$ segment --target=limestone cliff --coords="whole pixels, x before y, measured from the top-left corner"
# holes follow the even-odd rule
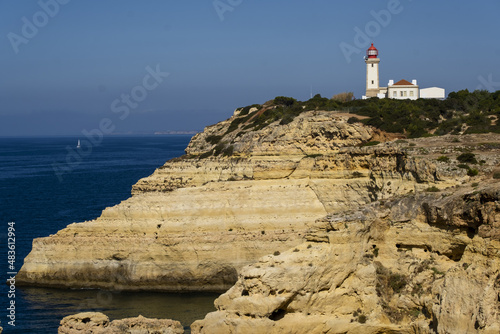
[[[317,222],[305,236],[306,242],[284,252],[266,256],[241,270],[237,284],[215,301],[218,312],[208,314],[204,320],[195,322],[192,327],[194,333],[411,333],[500,333],[500,182],[496,181],[489,185],[449,189],[438,193],[424,193],[396,196],[386,201],[379,201],[351,210],[329,215]]]
[[[287,125],[276,122],[268,126],[257,125],[252,127],[252,121],[258,116],[259,112],[245,122],[246,118],[239,115],[237,110],[234,117],[222,122],[205,128],[203,132],[194,136],[186,151],[187,154],[202,154],[213,149],[232,146],[232,154],[258,156],[323,154],[334,151],[341,147],[354,146],[373,140],[384,141],[395,138],[395,135],[382,132],[374,128],[365,126],[360,123],[347,123],[348,116],[337,112],[317,111],[303,112]]]
[[[455,137],[444,137],[435,143],[432,138],[415,141],[394,141],[373,146],[360,147],[365,142],[391,140],[395,137],[358,123],[350,124],[349,116],[333,112],[310,111],[303,113],[285,125],[278,121],[248,129],[251,118],[236,114],[230,119],[210,127],[193,138],[184,157],[170,161],[133,187],[133,196],[114,207],[108,208],[95,220],[71,225],[52,236],[34,240],[33,247],[16,279],[17,284],[71,287],[96,287],[122,289],[179,291],[184,290],[203,290],[224,291],[236,282],[238,271],[264,255],[287,250],[301,244],[307,231],[316,226],[315,221],[329,213],[342,211],[398,195],[421,192],[430,187],[445,188],[470,180],[465,170],[435,159],[445,153],[453,158],[455,149],[473,147],[485,162],[480,167],[481,175],[487,175],[496,164],[494,155],[483,153],[477,144],[488,140],[480,135],[463,137],[462,142],[455,142]]]

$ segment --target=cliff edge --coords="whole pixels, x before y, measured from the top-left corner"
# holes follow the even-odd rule
[[[487,135],[469,135],[457,142],[454,136],[413,140],[396,140],[397,136],[349,120],[351,116],[331,111],[305,111],[286,121],[265,116],[274,109],[265,105],[260,108],[238,109],[230,119],[209,127],[192,139],[184,156],[170,161],[133,186],[132,197],[113,207],[105,209],[100,217],[91,221],[72,224],[52,236],[34,240],[32,250],[16,278],[18,284],[59,287],[178,291],[225,291],[237,281],[240,270],[265,255],[285,251],[303,243],[306,233],[316,226],[316,220],[328,214],[343,211],[395,196],[421,192],[431,187],[438,189],[448,188],[471,180],[468,170],[455,167],[457,163],[446,163],[435,159],[442,154],[455,158],[458,148],[473,148],[484,161],[478,168],[479,177],[487,177],[497,163],[493,151],[474,146],[488,141]]]

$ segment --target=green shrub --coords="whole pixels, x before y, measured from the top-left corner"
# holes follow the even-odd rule
[[[358,321],[358,322],[362,324],[366,323],[367,319],[366,315],[362,314],[360,316],[359,314]]]
[[[209,144],[215,145],[219,143],[222,138],[222,136],[218,135],[210,135],[206,137],[206,142],[211,143]]]
[[[458,164],[457,167],[468,170],[471,168],[466,164]]]
[[[279,96],[274,99],[274,104],[279,105],[287,106],[291,106],[297,102],[297,100],[293,98],[289,97]]]
[[[256,104],[242,108],[241,113],[240,111],[239,116],[243,116],[248,115],[248,114],[250,110],[251,109],[255,107],[256,108],[260,109],[262,105]]]
[[[323,154],[309,154],[304,157],[308,158],[315,158],[323,156]]]
[[[432,267],[431,269],[435,275],[444,275],[444,273],[440,271],[435,267]]]
[[[500,172],[496,172],[493,174],[493,178],[496,179],[500,179]]]
[[[225,134],[226,135],[234,131],[239,128],[240,124],[244,122],[246,118],[238,117],[234,119],[229,126]]]
[[[430,187],[424,190],[427,192],[438,192],[440,191],[439,188],[435,187],[437,186],[434,186]]]
[[[421,311],[418,309],[413,309],[409,311],[409,313],[412,317],[416,318],[420,315]]]
[[[222,143],[220,143],[214,148],[213,153],[214,156],[218,156],[224,151],[225,147],[226,146]]]
[[[281,255],[280,254],[280,252],[278,251],[276,251],[272,254],[275,256]]]
[[[437,161],[442,162],[448,163],[450,162],[450,158],[446,156],[439,156],[441,157],[437,158]]]
[[[380,142],[378,141],[369,141],[371,142],[366,142],[361,144],[360,146],[364,147],[367,146],[374,146],[380,144]]]
[[[356,117],[350,117],[347,121],[348,124],[352,124],[360,122],[360,119]]]
[[[223,150],[223,156],[228,157],[228,156],[232,156],[234,151],[234,147],[235,146],[231,145],[229,146]]]
[[[460,162],[465,163],[477,164],[478,163],[473,153],[464,153],[456,157],[456,159]]]
[[[480,143],[479,146],[483,146],[486,149],[499,149],[500,147],[500,143],[492,142],[483,142],[485,143]]]
[[[281,120],[279,124],[282,125],[286,125],[290,123],[294,120],[295,116],[296,115],[290,114],[285,114]]]
[[[467,171],[467,175],[470,176],[477,176],[479,172],[477,169],[470,169]]]
[[[352,173],[352,177],[354,178],[358,178],[363,177],[363,174],[361,172],[355,171]]]
[[[399,293],[406,285],[407,284],[406,277],[403,275],[398,274],[396,273],[392,273],[389,278],[389,285],[395,293]]]
[[[213,155],[213,150],[206,152],[200,155],[199,157],[200,159],[204,159],[209,157]]]

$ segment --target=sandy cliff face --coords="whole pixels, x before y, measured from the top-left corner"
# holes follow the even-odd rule
[[[233,156],[213,156],[201,158],[192,154],[210,151],[214,146],[206,141],[207,136],[227,132],[230,121],[220,123],[195,136],[186,151],[192,156],[168,162],[149,177],[141,180],[133,187],[133,196],[115,207],[107,208],[97,220],[72,224],[52,236],[34,240],[33,247],[16,279],[19,284],[74,287],[97,287],[131,289],[188,290],[226,290],[236,281],[238,270],[264,255],[296,246],[302,242],[304,234],[317,219],[332,211],[370,202],[377,198],[412,191],[417,182],[434,182],[437,178],[435,166],[419,168],[419,162],[409,157],[397,147],[371,147],[361,148],[353,146],[376,138],[383,139],[384,135],[360,124],[347,124],[346,118],[331,112],[311,112],[297,117],[291,124],[281,125],[276,122],[260,130],[251,131],[234,139],[232,132],[220,140],[235,147]]]
[[[305,236],[306,242],[279,254],[265,256],[256,263],[243,269],[235,286],[216,300],[217,312],[208,314],[204,320],[192,325],[193,333],[451,333],[500,333],[500,323],[500,182],[496,183],[474,189],[468,188],[434,194],[423,194],[399,196],[387,201],[378,201],[358,209],[330,215],[318,221]]]
[[[16,279],[18,284],[73,287],[94,287],[175,291],[188,290],[226,290],[236,281],[238,271],[264,255],[293,248],[303,242],[305,233],[315,225],[315,221],[328,213],[351,209],[378,200],[424,190],[431,185],[443,188],[468,180],[465,170],[453,168],[435,161],[434,156],[466,143],[452,143],[451,138],[435,143],[430,138],[416,144],[403,141],[368,147],[357,147],[361,143],[374,140],[383,141],[391,137],[371,128],[347,122],[348,117],[332,112],[306,112],[284,126],[276,122],[258,130],[246,131],[244,124],[229,132],[235,118],[207,128],[205,132],[194,137],[187,150],[188,156],[168,162],[152,175],[139,181],[133,188],[133,196],[115,207],[107,208],[97,220],[72,224],[52,236],[34,240],[33,247]],[[471,143],[487,140],[471,136]],[[493,164],[492,158],[485,157],[488,161],[484,168]],[[227,154],[230,147],[233,155]]]
[[[107,208],[97,220],[72,224],[55,235],[35,240],[33,247],[16,279],[18,284],[178,291],[187,290],[229,290],[216,301],[217,310],[191,326],[194,333],[461,333],[500,333],[500,135],[449,136],[400,140],[358,123],[349,124],[348,117],[334,112],[304,112],[288,124],[260,124],[249,130],[250,117],[237,116],[210,127],[193,138],[184,157],[170,161],[134,185],[131,198],[114,207]],[[81,326],[79,317],[67,319],[67,325]],[[472,153],[467,159],[468,166],[457,158],[464,153]],[[359,145],[371,141],[386,142],[375,146]]]

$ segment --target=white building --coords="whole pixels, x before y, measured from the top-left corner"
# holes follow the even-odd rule
[[[445,97],[445,91],[443,88],[435,87],[432,87],[430,88],[421,89],[420,92],[420,98],[427,98],[440,99],[444,99]]]
[[[417,84],[417,80],[412,80],[411,83],[405,80],[401,80],[395,83],[394,84],[394,80],[390,80],[388,84],[386,97],[397,99],[408,99],[415,100],[419,98],[419,87]]]
[[[366,95],[362,97],[364,99],[372,97],[400,99],[408,99],[415,100],[419,98],[424,98],[445,99],[445,90],[442,88],[434,87],[430,88],[420,89],[415,79],[410,82],[406,80],[401,80],[395,83],[394,80],[390,80],[387,87],[379,87],[379,66],[380,60],[378,57],[378,51],[372,43],[370,48],[367,51],[367,55],[365,58],[365,62],[367,66],[366,71]]]

